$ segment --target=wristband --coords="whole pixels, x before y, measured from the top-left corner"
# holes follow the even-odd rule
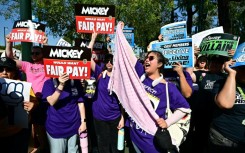
[[[59,85],[64,86],[64,83],[61,83],[60,81]]]
[[[57,88],[56,88],[55,92],[56,90],[59,94],[60,93],[64,90],[61,90]]]
[[[84,119],[82,119],[81,122],[86,122],[86,118]]]

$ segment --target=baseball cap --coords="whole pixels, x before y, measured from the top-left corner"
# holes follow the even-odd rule
[[[16,69],[17,67],[16,68],[16,63],[13,59],[6,57],[1,57],[0,60],[0,67],[7,67],[12,69]]]

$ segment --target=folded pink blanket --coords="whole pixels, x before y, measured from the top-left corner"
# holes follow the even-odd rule
[[[116,34],[115,47],[115,51],[112,74],[110,80],[108,87],[111,92],[115,92],[119,99],[122,105],[131,118],[136,122],[136,124],[146,132],[152,135],[155,135],[157,128],[155,120],[159,118],[152,106],[144,88],[142,83],[139,78],[135,70],[135,66],[137,59],[134,54],[132,49],[125,37],[122,30],[122,24],[120,21],[117,26]]]

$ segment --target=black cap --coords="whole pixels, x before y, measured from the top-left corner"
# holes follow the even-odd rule
[[[0,60],[0,67],[7,67],[12,69],[16,69],[17,67],[16,68],[16,63],[13,59],[6,57],[1,57]]]

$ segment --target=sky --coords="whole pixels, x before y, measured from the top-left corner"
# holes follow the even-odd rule
[[[9,20],[5,20],[5,18],[4,17],[0,15],[0,46],[5,46],[4,41],[5,43],[4,31],[4,27],[8,27],[6,28],[5,29],[5,35],[6,35],[11,32],[13,25],[14,21],[10,19]],[[54,47],[60,38],[54,38],[53,36],[49,35],[48,36],[48,44],[50,45],[54,45]],[[20,43],[15,43],[18,44]]]

